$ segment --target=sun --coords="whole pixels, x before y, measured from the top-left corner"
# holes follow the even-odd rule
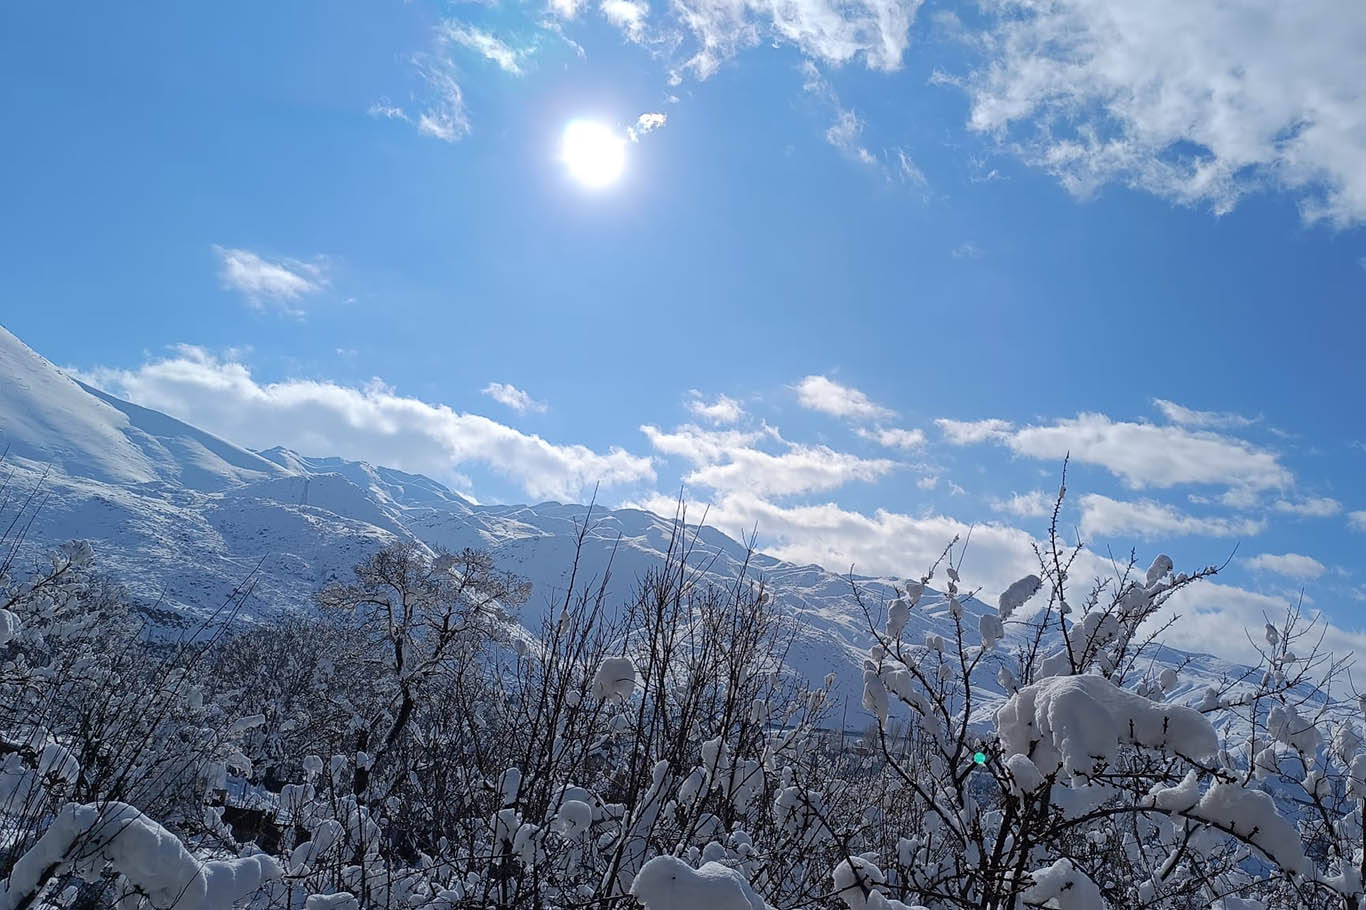
[[[604,124],[588,120],[573,120],[564,129],[560,156],[572,177],[586,187],[601,188],[614,183],[621,175],[625,167],[626,143],[623,137]]]

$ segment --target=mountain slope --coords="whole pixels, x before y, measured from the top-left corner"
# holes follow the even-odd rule
[[[401,539],[454,550],[470,547],[490,551],[500,566],[534,583],[522,620],[529,628],[557,610],[565,595],[580,530],[587,522],[577,584],[584,585],[609,574],[608,603],[624,603],[641,577],[664,558],[674,528],[671,520],[638,510],[591,510],[582,504],[476,505],[429,478],[342,459],[306,457],[282,448],[250,452],[158,412],[138,407],[76,382],[0,328],[0,447],[9,444],[10,496],[41,488],[45,498],[29,533],[33,544],[50,545],[71,538],[91,539],[106,568],[144,602],[157,604],[160,623],[185,626],[219,605],[249,577],[254,587],[242,614],[247,619],[310,606],[313,593],[329,579],[346,576],[358,561],[385,544]],[[846,577],[756,554],[713,528],[697,529],[693,560],[718,585],[732,584],[744,567],[765,580],[778,610],[796,622],[789,664],[816,682],[834,672],[837,697],[848,701],[851,718],[860,716],[861,663],[872,640]],[[951,631],[942,596],[932,595],[914,613],[905,634],[910,641]],[[1225,669],[1222,661],[1199,656],[1182,673],[1186,689]],[[891,594],[890,579],[856,579],[874,603]],[[1000,701],[993,670],[980,680],[984,712]],[[1190,657],[1172,650],[1159,663],[1174,665]],[[986,608],[971,600],[964,605],[972,615]]]
[[[116,399],[71,378],[0,326],[0,437],[12,458],[50,465],[70,476],[116,484],[173,483],[195,490],[219,490],[250,480],[289,473],[285,467],[165,415]]]

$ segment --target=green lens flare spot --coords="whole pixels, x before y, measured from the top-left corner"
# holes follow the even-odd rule
[[[987,757],[985,753],[980,751],[974,752],[973,760],[976,765],[983,765],[987,762]]]

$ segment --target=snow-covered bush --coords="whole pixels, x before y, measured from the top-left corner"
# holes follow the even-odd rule
[[[992,607],[972,596],[956,546],[885,601],[855,584],[849,608],[867,621],[860,716],[833,702],[835,676],[816,686],[784,666],[791,628],[763,583],[747,577],[719,589],[694,568],[682,520],[667,556],[624,603],[609,603],[602,580],[574,580],[529,628],[513,621],[528,591],[479,553],[444,554],[406,543],[386,548],[319,593],[317,610],[250,627],[232,624],[233,605],[179,641],[149,642],[125,598],[93,574],[89,548],[70,544],[30,571],[0,567],[0,908],[91,906],[310,908],[671,908],[818,910],[1361,907],[1366,791],[1362,704],[1333,695],[1344,665],[1314,648],[1314,624],[1293,611],[1264,630],[1261,664],[1191,688],[1182,664],[1154,665],[1168,599],[1216,570],[1179,573],[1165,555],[1074,587],[1075,548],[1062,544],[1055,517],[1047,542]]]

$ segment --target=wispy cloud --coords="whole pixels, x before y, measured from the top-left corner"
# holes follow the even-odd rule
[[[897,147],[881,155],[875,154],[864,144],[863,135],[865,124],[863,119],[855,110],[844,105],[835,89],[809,58],[803,62],[801,70],[804,78],[802,91],[819,100],[833,112],[833,120],[825,132],[826,141],[846,157],[878,172],[887,180],[916,186],[925,189],[929,184],[923,172],[904,148]]]
[[[542,413],[547,412],[548,406],[544,403],[534,399],[526,392],[510,384],[491,382],[481,390],[481,393],[519,413],[533,412]]]
[[[522,62],[532,54],[531,50],[514,48],[489,32],[454,20],[443,23],[438,32],[441,41],[464,48],[494,63],[505,72],[515,75],[522,75]]]
[[[862,391],[836,382],[823,375],[809,375],[801,380],[796,387],[799,404],[805,408],[838,417],[869,420],[884,419],[895,416],[895,412],[870,400]]]
[[[1257,420],[1236,413],[1195,410],[1165,399],[1154,399],[1153,403],[1170,422],[1193,427],[1234,428],[1247,427],[1257,422]]]
[[[1348,527],[1352,530],[1360,532],[1366,532],[1366,510],[1351,511],[1347,515],[1347,521]]]
[[[471,128],[462,90],[455,76],[455,70],[450,61],[439,55],[421,54],[414,57],[414,65],[427,87],[427,102],[416,118],[417,129],[421,133],[446,142],[455,142],[467,135]]]
[[[288,258],[268,259],[250,250],[213,245],[212,249],[219,260],[219,278],[225,288],[240,292],[252,307],[263,310],[272,306],[291,315],[303,314],[302,298],[320,293],[328,284],[324,260],[320,258],[312,263]]]
[[[717,72],[721,65],[746,49],[767,42],[795,45],[804,56],[824,65],[837,67],[858,60],[871,70],[888,72],[900,69],[909,40],[909,29],[922,0],[797,0],[779,5],[751,3],[746,0],[676,0],[669,6],[676,28],[693,40],[684,42],[683,53],[690,54],[681,68],[704,80]]]

